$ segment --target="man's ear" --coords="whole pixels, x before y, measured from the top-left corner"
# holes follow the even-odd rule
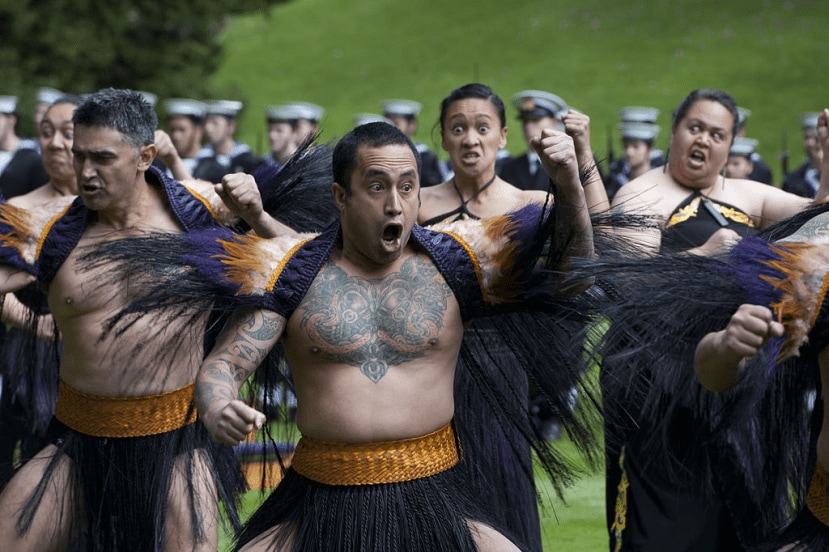
[[[335,203],[338,209],[341,211],[345,204],[345,200],[347,193],[345,189],[340,183],[334,182],[332,185],[332,191]]]
[[[143,171],[147,170],[152,164],[157,154],[157,148],[155,144],[143,145],[139,153],[138,168]]]

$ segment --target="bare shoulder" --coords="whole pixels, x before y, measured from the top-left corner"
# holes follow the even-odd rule
[[[518,190],[518,198],[523,204],[534,203],[541,205],[548,204],[552,204],[553,200],[553,196],[545,191],[539,190]]]
[[[24,209],[29,209],[46,204],[60,197],[62,197],[54,192],[52,187],[48,183],[25,194],[8,199],[7,204]]]
[[[421,205],[419,212],[418,222],[421,223],[432,218],[448,211],[455,207],[457,203],[456,198],[456,193],[448,181],[434,186],[425,187],[420,189]],[[450,201],[455,201],[455,204],[451,204]]]
[[[775,186],[748,180],[737,180],[727,179],[726,188],[731,190],[730,197],[734,199],[733,203],[753,216],[759,217],[761,228],[791,216],[807,207],[812,200],[785,191]]]
[[[653,213],[655,206],[666,199],[666,188],[670,183],[670,178],[662,172],[662,168],[652,169],[652,170],[622,186],[612,199],[611,209],[623,210],[629,212],[640,212]]]

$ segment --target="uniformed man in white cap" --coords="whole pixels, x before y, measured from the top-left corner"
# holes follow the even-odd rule
[[[590,120],[588,116],[569,107],[564,100],[555,94],[538,90],[525,90],[514,95],[511,102],[519,112],[518,119],[522,121],[522,130],[527,145],[533,137],[540,136],[542,130],[548,128],[566,132],[573,139],[581,172],[591,171],[591,181],[601,185],[601,178],[597,168],[597,164],[590,145]],[[504,161],[500,164],[496,164],[496,170],[501,178],[521,189],[530,190],[545,190],[549,188],[547,175],[540,166],[538,156],[528,148],[524,154]]]
[[[207,106],[204,102],[198,100],[186,98],[170,98],[165,103],[167,123],[167,129],[170,139],[184,166],[191,177],[217,183],[225,173],[225,169],[216,159],[211,149],[203,147],[204,128]]]
[[[353,128],[367,124],[377,122],[382,122],[394,126],[396,126],[392,120],[382,115],[373,113],[357,113],[353,118]]]
[[[758,140],[744,137],[735,137],[730,149],[727,163],[725,169],[727,178],[743,179],[747,179],[751,180],[750,176],[754,168],[752,157],[758,144]]]
[[[425,143],[414,141],[414,135],[417,131],[418,117],[422,107],[420,103],[415,101],[402,99],[390,99],[382,102],[383,115],[394,123],[396,127],[408,137],[413,140],[421,158],[421,187],[436,185],[444,181],[439,166],[438,157]]]
[[[225,174],[242,172],[250,173],[263,162],[254,155],[250,147],[245,143],[235,140],[235,135],[237,128],[237,117],[243,106],[242,102],[229,100],[207,102],[205,126],[205,135],[208,142],[205,148],[209,149],[212,156],[224,169]]]
[[[740,178],[746,180],[751,180],[751,173],[754,169],[754,161],[750,160],[758,143],[756,139],[737,136],[731,144],[731,149],[728,150],[728,161],[725,165],[725,178]]]
[[[814,197],[820,182],[820,167],[823,155],[822,150],[817,138],[817,125],[819,113],[805,113],[801,118],[803,146],[807,159],[795,170],[786,175],[782,188],[786,191],[805,197]]]
[[[8,198],[26,193],[46,183],[49,177],[43,166],[40,153],[33,140],[25,140],[20,138],[15,131],[18,119],[16,112],[18,100],[17,96],[0,96],[0,192],[4,197]]]
[[[294,105],[286,104],[267,106],[265,112],[268,128],[267,134],[270,148],[270,152],[264,159],[266,163],[282,166],[291,158],[298,146],[297,136],[300,118],[303,110]]]
[[[768,165],[761,157],[756,150],[751,153],[752,171],[747,178],[748,179],[768,184],[772,184],[772,173],[771,169]],[[747,120],[751,114],[751,110],[738,106],[738,123],[735,138],[742,138],[746,137],[746,130],[745,126]]]
[[[615,161],[610,165],[605,185],[608,197],[612,198],[619,189],[631,180],[662,164],[662,156],[654,153],[654,142],[661,128],[655,123],[659,113],[659,109],[648,107],[625,107],[620,112],[621,122],[618,127],[621,133],[623,148],[623,157]]]
[[[36,134],[39,130],[41,120],[46,111],[52,104],[56,100],[64,95],[64,93],[57,89],[49,87],[40,87],[36,93],[36,104],[34,116],[34,126]]]
[[[301,144],[310,137],[316,135],[319,131],[319,124],[325,114],[325,110],[320,106],[312,103],[300,101],[286,103],[286,105],[296,110],[298,117],[295,132],[295,138],[297,145]]]

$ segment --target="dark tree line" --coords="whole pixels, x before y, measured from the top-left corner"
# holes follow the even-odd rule
[[[23,134],[33,134],[27,124],[33,112],[35,90],[41,86],[50,86],[72,93],[88,93],[108,86],[150,91],[162,97],[209,97],[208,77],[217,67],[221,50],[217,37],[231,16],[245,12],[267,10],[273,5],[288,0],[140,0],[107,2],[98,0],[0,0],[0,93],[20,96],[19,111]]]

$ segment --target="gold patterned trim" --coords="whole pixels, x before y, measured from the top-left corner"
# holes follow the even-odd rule
[[[815,466],[815,471],[810,484],[807,496],[807,505],[812,514],[824,525],[829,526],[829,474],[818,460]]]
[[[60,381],[55,415],[57,419],[70,428],[83,434],[99,437],[114,437],[118,438],[154,435],[175,430],[195,422],[198,416],[193,402],[194,384],[172,391],[155,395],[135,397],[107,397],[88,395]]]
[[[292,459],[292,466],[296,472],[316,482],[336,486],[384,484],[415,480],[431,476],[449,469],[460,461],[461,452],[451,423],[433,432],[419,437],[392,441],[361,443],[329,442],[303,436],[298,443]]]
[[[697,216],[700,203],[704,198],[698,196],[692,200],[689,204],[675,212],[669,219],[665,227],[668,228]],[[749,216],[736,208],[728,207],[708,198],[709,203],[721,214],[727,219],[750,227],[754,227],[754,223]]]
[[[621,552],[623,541],[623,533],[626,527],[628,507],[627,493],[629,486],[629,481],[624,464],[625,450],[623,446],[621,452],[618,463],[621,471],[621,478],[617,488],[617,492],[614,515],[614,519],[610,529],[615,541],[613,552]]]

